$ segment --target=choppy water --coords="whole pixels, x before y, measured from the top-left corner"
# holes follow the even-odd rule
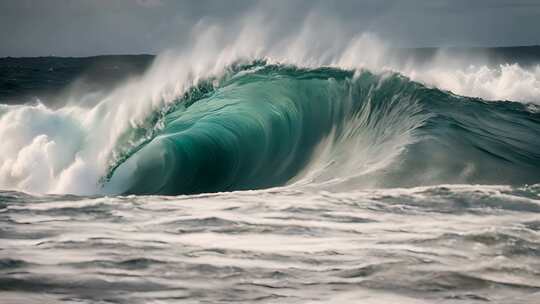
[[[2,192],[0,199],[0,297],[3,303],[228,303],[232,302],[267,303],[485,303],[537,303],[540,299],[540,188],[536,186],[525,187],[457,185],[400,189],[332,193],[324,192],[303,192],[288,188],[172,197],[140,196],[87,198],[68,196],[31,196],[14,192]]]

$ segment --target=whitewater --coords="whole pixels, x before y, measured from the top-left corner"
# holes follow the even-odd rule
[[[251,16],[233,33],[215,25],[200,24],[184,47],[162,53],[144,74],[132,77],[111,91],[69,92],[61,106],[38,100],[16,105],[0,101],[0,297],[3,303],[169,303],[177,302],[320,303],[539,303],[540,294],[540,65],[524,66],[511,62],[492,65],[454,57],[442,51],[428,63],[400,62],[393,55],[391,46],[372,34],[345,36],[334,26],[324,26],[328,39],[321,39],[320,27],[309,17],[302,28],[287,35],[273,33],[270,26],[255,26]]]

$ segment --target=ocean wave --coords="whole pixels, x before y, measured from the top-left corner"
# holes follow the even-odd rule
[[[2,182],[12,188],[42,192],[52,191],[70,168],[81,163],[85,153],[97,159],[104,157],[106,166],[100,172],[94,171],[94,180],[88,180],[89,175],[74,177],[95,185],[99,193],[181,194],[265,188],[289,184],[301,187],[326,187],[336,189],[366,187],[420,186],[441,183],[497,183],[520,184],[537,182],[540,163],[538,132],[539,115],[521,103],[491,102],[462,97],[414,82],[398,74],[323,68],[312,69],[256,62],[229,66],[221,76],[202,80],[178,98],[146,116],[143,122],[121,131],[109,150],[93,150],[91,146],[82,151],[77,147],[88,145],[89,137],[103,138],[106,134],[85,133],[73,117],[77,111],[64,109],[53,111],[43,106],[16,106],[6,111],[0,119],[1,130],[5,135],[15,131],[18,135],[4,136],[13,142],[4,148],[5,155],[16,155],[15,159],[4,160],[1,172]]]

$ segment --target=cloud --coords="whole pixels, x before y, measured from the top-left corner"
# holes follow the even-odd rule
[[[0,31],[0,56],[34,56],[54,54],[64,56],[84,56],[117,53],[158,53],[162,50],[184,44],[194,27],[201,22],[217,22],[226,29],[257,7],[276,24],[276,28],[286,34],[296,30],[307,16],[315,12],[322,24],[329,20],[337,20],[347,33],[372,32],[400,46],[491,46],[540,44],[540,39],[536,30],[540,27],[540,7],[537,0],[412,0],[408,1],[386,0],[346,0],[336,1],[314,0],[94,0],[85,1],[53,0],[44,1],[38,0],[0,1],[0,28],[9,30]],[[315,29],[326,30],[316,25]]]
[[[160,1],[162,0],[139,0],[135,1],[140,5],[146,7],[156,7],[161,6],[164,4]]]

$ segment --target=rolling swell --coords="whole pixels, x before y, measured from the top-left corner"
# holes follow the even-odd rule
[[[464,182],[521,184],[538,182],[540,162],[540,115],[523,104],[503,102],[485,102],[479,99],[467,98],[423,86],[397,74],[386,73],[378,76],[367,71],[353,71],[330,68],[307,69],[256,62],[249,65],[232,67],[222,78],[205,80],[189,91],[173,105],[150,119],[150,125],[126,137],[145,137],[136,145],[127,149],[119,142],[120,156],[111,165],[104,188],[131,194],[185,194],[266,188],[306,179],[310,185],[323,184],[353,188],[365,186],[392,187]]]

